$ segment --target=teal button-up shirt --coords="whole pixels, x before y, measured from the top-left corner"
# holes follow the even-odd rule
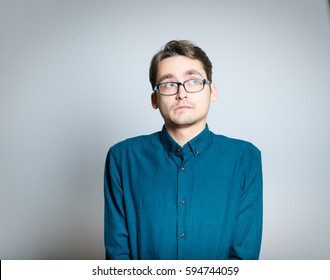
[[[250,143],[214,134],[206,127],[201,133],[182,147],[177,144],[164,127],[162,131],[149,135],[132,138],[118,143],[110,149],[106,159],[104,184],[105,204],[105,246],[107,259],[226,259],[259,259],[262,231],[262,172],[260,151]]]

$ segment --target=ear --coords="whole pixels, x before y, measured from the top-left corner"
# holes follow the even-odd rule
[[[158,109],[159,105],[158,107],[157,99],[157,95],[156,92],[153,92],[151,95],[151,102],[152,106],[154,109]]]
[[[219,93],[218,95],[218,91],[216,85],[212,83],[211,86],[211,101],[215,102],[216,101],[217,101]]]

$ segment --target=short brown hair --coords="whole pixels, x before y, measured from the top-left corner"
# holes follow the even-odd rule
[[[172,40],[166,44],[164,48],[154,55],[151,61],[149,71],[149,79],[153,90],[156,85],[158,65],[161,61],[167,58],[182,55],[190,58],[199,60],[202,64],[207,76],[207,79],[212,83],[212,64],[205,52],[200,48],[192,43],[191,41],[185,40]]]

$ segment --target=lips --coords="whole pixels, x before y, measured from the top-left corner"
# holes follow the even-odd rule
[[[187,109],[192,109],[192,106],[186,105],[179,105],[174,108],[175,111]]]

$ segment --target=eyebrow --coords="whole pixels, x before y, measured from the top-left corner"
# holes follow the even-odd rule
[[[158,82],[160,83],[165,80],[170,79],[174,77],[174,75],[170,74],[163,74],[165,75],[161,76]]]
[[[194,69],[192,69],[187,71],[186,71],[185,75],[190,75],[188,76],[195,75],[196,75],[196,74],[202,77],[203,77],[201,73],[198,71]]]
[[[189,76],[196,75],[196,74],[202,77],[203,78],[202,74],[198,71],[194,69],[189,69],[191,70],[187,70],[184,74],[185,76]],[[176,77],[172,74],[165,74],[161,76],[158,83],[160,83],[164,81],[165,80],[174,78]]]

